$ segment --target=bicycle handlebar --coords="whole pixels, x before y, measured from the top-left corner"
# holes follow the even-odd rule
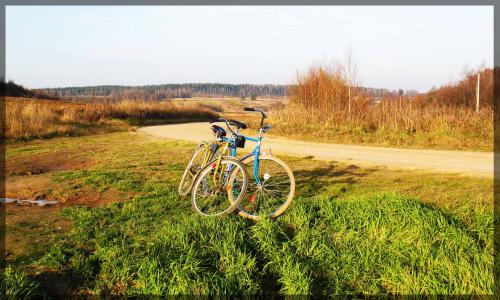
[[[262,128],[263,122],[266,117],[267,119],[267,115],[264,110],[257,108],[246,107],[242,110],[250,112],[259,112],[261,115],[261,119],[260,126],[258,127]]]
[[[220,122],[224,122],[224,118],[216,118],[218,119],[214,119],[207,122],[211,124],[213,123]]]
[[[226,120],[223,118],[215,118],[217,119],[215,119],[209,121],[210,125],[212,123],[219,122],[223,122]]]
[[[261,120],[259,128],[263,129],[263,123],[265,118],[267,118],[267,115],[265,111],[259,108],[256,108],[246,107],[242,110],[250,112],[259,112],[261,115]],[[229,124],[233,121],[233,124],[235,120],[229,120],[220,117],[209,121],[210,125],[211,123],[220,122],[224,122],[232,134],[236,134],[232,129],[230,125],[232,124]],[[240,127],[243,128],[244,130],[244,127]],[[238,127],[237,124],[236,127]],[[246,129],[246,124],[245,127]]]

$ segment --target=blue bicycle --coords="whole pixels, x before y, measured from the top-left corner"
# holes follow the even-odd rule
[[[212,131],[224,147],[223,151],[224,155],[222,159],[207,164],[198,174],[193,185],[192,196],[193,207],[199,212],[198,203],[207,204],[204,200],[215,195],[221,197],[220,186],[225,187],[226,208],[224,215],[238,208],[241,216],[255,220],[263,218],[274,218],[282,214],[290,205],[293,199],[295,191],[295,179],[292,171],[283,161],[269,153],[261,153],[263,134],[271,130],[271,125],[264,125],[264,120],[268,117],[263,110],[255,108],[245,108],[244,111],[261,113],[261,118],[257,137],[252,137],[240,134],[239,131],[246,129],[247,125],[240,121],[221,118],[212,121],[209,123],[223,122],[232,134],[228,137],[224,129],[217,125],[212,125]],[[238,148],[244,148],[246,140],[257,143],[253,150],[239,159],[248,174],[248,183],[242,178],[237,182],[232,179],[234,173],[241,175],[242,170],[241,166],[235,163]],[[214,176],[221,164],[217,161],[226,161],[224,170],[218,172],[224,172],[227,180],[214,185]],[[221,205],[221,198],[217,200],[217,205]],[[238,168],[237,173],[232,168]]]

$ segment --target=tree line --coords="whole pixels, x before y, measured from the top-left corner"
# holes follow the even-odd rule
[[[10,80],[7,82],[0,78],[0,90],[2,96],[19,97],[31,98],[46,99],[60,99],[54,95],[50,95],[41,90],[31,90],[26,88],[19,84],[16,84],[14,81]]]
[[[276,98],[286,97],[295,85],[278,85],[268,84],[264,85],[238,84],[200,83],[188,83],[186,84],[171,84],[136,86],[117,86],[111,85],[93,86],[50,88],[36,90],[38,92],[58,98],[74,98],[87,99],[104,98],[118,100],[142,100],[155,101],[176,98],[189,98],[195,96],[206,96],[210,97],[217,96],[221,97],[225,96],[256,99],[257,97]],[[381,88],[359,87],[354,87],[358,93],[375,98],[384,97],[395,97],[399,95],[400,91]],[[406,91],[405,94],[415,95],[417,92],[413,91]]]
[[[161,100],[172,98],[189,98],[195,96],[221,96],[244,97],[285,97],[288,85],[262,84],[264,85],[242,84],[201,83],[185,83],[183,84],[169,84],[136,86],[118,86],[112,85],[92,86],[74,87],[52,88],[42,89],[42,92],[59,97],[105,97],[118,100],[124,99]]]

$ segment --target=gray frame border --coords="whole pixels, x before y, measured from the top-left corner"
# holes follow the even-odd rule
[[[493,184],[494,190],[494,245],[495,250],[494,259],[495,293],[500,292],[500,260],[497,256],[500,249],[500,221],[495,217],[500,215],[500,168],[500,56],[500,38],[498,38],[500,31],[500,5],[493,0],[402,0],[308,0],[255,0],[251,2],[240,0],[146,0],[87,0],[5,0],[0,3],[0,39],[3,43],[3,47],[0,47],[0,78],[6,80],[6,6],[30,5],[39,6],[57,5],[66,6],[121,6],[180,5],[184,6],[199,5],[240,6],[256,6],[261,5],[272,6],[317,6],[321,5],[336,6],[387,6],[391,5],[404,6],[455,6],[459,5],[472,6],[494,6],[494,139],[494,180]],[[1,101],[0,110],[0,198],[5,198],[5,182],[6,178],[5,167],[5,101]],[[6,213],[5,204],[0,204],[0,280],[3,280],[6,263],[5,237]],[[2,91],[2,97],[4,97],[4,91]]]

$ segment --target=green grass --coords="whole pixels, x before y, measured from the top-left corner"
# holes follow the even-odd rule
[[[2,275],[3,277],[0,283],[0,289],[7,300],[8,299],[27,299],[41,294],[39,290],[38,291],[39,284],[28,277],[22,270],[8,266]]]
[[[47,273],[69,280],[66,293],[107,295],[230,294],[235,295],[256,294],[367,295],[392,294],[493,294],[493,225],[491,180],[445,175],[363,168],[331,162],[320,162],[307,158],[284,157],[294,171],[297,181],[297,196],[288,211],[277,220],[254,223],[234,215],[219,220],[203,218],[193,212],[188,198],[177,196],[176,186],[193,146],[189,143],[166,141],[153,141],[133,133],[115,133],[99,136],[45,141],[37,144],[37,152],[49,147],[57,152],[57,144],[63,144],[66,148],[101,149],[97,151],[87,150],[84,154],[96,163],[87,169],[59,171],[52,173],[54,198],[76,188],[105,194],[110,189],[126,192],[130,200],[97,207],[68,207],[61,213],[73,223],[71,232],[54,235],[43,256],[30,264],[31,275],[49,294],[58,292]],[[22,150],[30,144],[9,145],[7,151],[24,155],[32,150]]]
[[[300,294],[374,294],[389,293],[412,294],[484,294],[493,292],[492,271],[493,263],[492,216],[480,215],[481,222],[473,230],[449,215],[416,200],[392,193],[384,193],[365,198],[348,198],[333,201],[322,196],[306,199],[300,198],[281,219],[254,224],[234,216],[223,219],[206,219],[193,214],[186,199],[179,199],[174,190],[167,188],[159,188],[145,196],[141,196],[131,201],[100,208],[75,208],[65,210],[64,214],[72,219],[75,229],[62,243],[58,244],[40,261],[78,279],[76,288],[95,293],[136,295],[143,294],[246,294],[267,293]]]
[[[83,179],[82,183],[91,187],[99,191],[105,191],[111,186],[115,187],[120,191],[140,191],[142,179],[138,174],[132,174],[121,171],[95,170],[90,171],[84,170],[74,172],[62,172],[54,176],[54,180],[61,182],[77,179]]]

